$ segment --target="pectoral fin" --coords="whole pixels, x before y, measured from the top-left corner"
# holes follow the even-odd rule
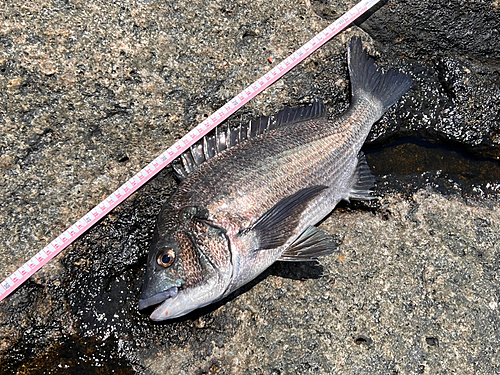
[[[306,229],[285,251],[277,260],[284,261],[310,261],[315,260],[320,257],[332,254],[337,249],[337,244],[330,235],[315,227],[311,226]]]
[[[259,218],[250,228],[242,230],[241,233],[246,233],[253,231],[259,240],[259,245],[256,250],[272,249],[283,245],[290,237],[297,226],[302,213],[307,207],[308,203],[323,191],[327,186],[320,185],[306,188],[299,191],[294,194],[282,199],[273,207]]]

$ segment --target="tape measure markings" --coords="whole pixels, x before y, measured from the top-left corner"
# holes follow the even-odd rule
[[[315,36],[291,55],[273,68],[237,95],[157,157],[138,173],[121,186],[66,230],[49,244],[3,281],[0,285],[0,301],[5,298],[28,278],[81,235],[142,186],[161,170],[188,149],[210,131],[253,98],[272,84],[338,33],[346,27],[380,0],[362,0],[341,17]]]

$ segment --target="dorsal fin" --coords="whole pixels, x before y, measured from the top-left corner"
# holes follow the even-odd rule
[[[173,162],[172,167],[178,179],[182,180],[186,177],[200,165],[223,151],[249,139],[262,134],[270,130],[308,120],[321,117],[325,114],[326,110],[322,101],[316,100],[311,106],[292,108],[286,107],[273,116],[263,116],[247,123],[234,127],[228,125],[227,131],[219,133],[217,128],[194,145]]]
[[[275,128],[286,125],[290,125],[296,123],[312,119],[321,117],[325,114],[326,110],[323,103],[319,100],[315,100],[311,106],[306,107],[302,107],[292,108],[286,107],[274,116],[270,125],[270,128]]]

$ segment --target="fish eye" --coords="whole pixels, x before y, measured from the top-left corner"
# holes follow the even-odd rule
[[[175,259],[175,253],[171,248],[160,253],[157,259],[157,263],[161,266],[165,268],[171,266]]]

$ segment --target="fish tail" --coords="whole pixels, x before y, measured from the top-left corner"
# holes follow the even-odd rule
[[[382,113],[394,104],[408,91],[412,84],[412,80],[409,75],[391,70],[385,73],[378,71],[373,59],[369,57],[363,49],[360,38],[353,37],[350,42],[348,52],[349,71],[351,80],[352,98],[353,103],[368,96],[381,102],[382,108]]]

